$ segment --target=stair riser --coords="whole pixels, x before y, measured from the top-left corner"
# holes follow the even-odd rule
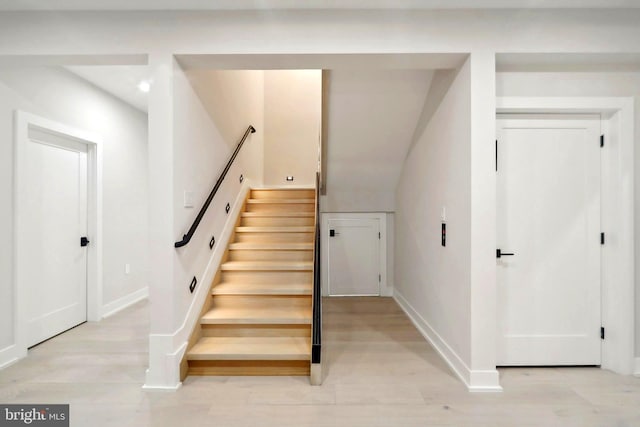
[[[269,203],[253,204],[248,203],[246,207],[246,212],[313,212],[315,208],[314,203],[275,203],[273,204]]]
[[[212,308],[223,307],[243,308],[244,307],[282,307],[286,308],[291,307],[310,307],[312,302],[310,295],[298,295],[292,296],[288,295],[278,296],[270,295],[266,296],[226,295],[217,295],[213,297]]]
[[[235,376],[310,376],[310,361],[188,361],[188,375]]]
[[[202,336],[207,337],[297,337],[306,337],[310,336],[311,330],[311,325],[214,325],[206,324],[202,326]]]
[[[251,190],[251,198],[256,199],[294,199],[298,198],[303,199],[313,199],[315,196],[315,190],[311,189],[309,190],[303,189],[305,190]]]
[[[243,217],[240,226],[259,226],[263,227],[278,226],[314,226],[314,217]]]
[[[313,261],[313,251],[285,251],[241,250],[231,250],[229,253],[229,261]]]
[[[272,284],[268,285],[260,284],[250,284],[244,283],[235,285],[226,283],[220,283],[213,288],[212,295],[235,295],[239,296],[243,295],[248,296],[260,296],[277,295],[281,296],[308,295],[312,295],[312,284]]]
[[[255,272],[233,271],[224,271],[221,275],[221,281],[235,283],[258,283],[267,285],[272,284],[287,284],[308,283],[312,283],[313,278],[311,272],[305,271],[279,272],[275,271],[271,272]]]
[[[235,242],[246,243],[304,243],[313,242],[313,233],[259,233],[250,232],[246,233],[236,233]]]

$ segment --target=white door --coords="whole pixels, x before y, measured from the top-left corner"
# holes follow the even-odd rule
[[[524,117],[498,117],[497,137],[497,243],[502,252],[510,255],[497,258],[498,312],[498,332],[497,365],[599,365],[601,358],[600,327],[601,314],[600,299],[600,119],[596,116],[558,116]]]
[[[30,128],[26,150],[25,175],[27,180],[24,209],[21,214],[21,220],[28,231],[22,243],[27,248],[31,266],[24,274],[26,305],[28,346],[32,346],[81,323],[86,321],[87,257],[88,246],[81,247],[81,238],[87,234],[87,148],[85,144],[35,128]]]
[[[357,219],[329,219],[327,223],[328,243],[328,290],[330,296],[380,296],[380,264],[379,260],[380,236],[380,226],[379,219],[359,218]]]

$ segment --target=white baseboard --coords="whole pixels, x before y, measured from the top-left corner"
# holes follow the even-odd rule
[[[111,316],[128,307],[144,299],[148,298],[149,294],[149,290],[148,287],[145,287],[129,294],[103,306],[102,311],[102,318],[106,318]]]
[[[635,364],[634,375],[640,377],[640,357],[636,357],[635,360]]]
[[[18,354],[16,345],[12,345],[0,350],[0,370],[8,367],[19,361],[22,357]]]
[[[181,388],[182,384],[183,383],[178,383],[177,385],[172,387],[166,386],[155,386],[143,385],[142,388],[143,390],[153,392],[174,392]]]
[[[407,315],[418,330],[440,355],[460,379],[467,387],[469,391],[476,392],[499,392],[503,389],[499,384],[499,378],[497,370],[481,371],[477,370],[473,371],[466,364],[448,344],[411,305],[398,290],[395,290],[393,297]]]

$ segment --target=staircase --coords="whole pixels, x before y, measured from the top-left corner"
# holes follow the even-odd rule
[[[189,375],[310,375],[314,236],[315,228],[315,189],[255,189],[250,191],[219,270],[213,283],[211,295],[203,309],[199,325],[194,330],[183,366],[183,373]]]

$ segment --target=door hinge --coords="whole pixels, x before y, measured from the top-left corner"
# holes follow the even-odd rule
[[[605,338],[605,329],[606,328],[602,327],[600,329],[600,336],[603,341]]]
[[[381,232],[378,233],[378,238],[381,239]]]
[[[604,143],[605,137],[603,133],[600,137],[600,147],[604,147]]]
[[[601,233],[600,236],[600,241],[601,245],[604,245],[605,243],[605,233]]]
[[[379,273],[379,282],[381,282],[381,276]]]

